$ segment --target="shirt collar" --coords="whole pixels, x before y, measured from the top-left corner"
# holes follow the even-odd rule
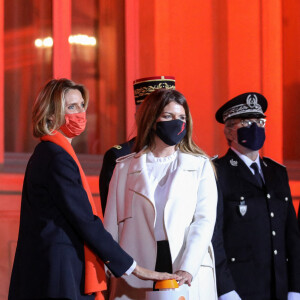
[[[257,157],[255,161],[251,160],[250,158],[245,155],[241,153],[235,149],[231,147],[231,150],[235,152],[239,157],[247,166],[251,171],[253,173],[254,173],[253,169],[250,167],[253,162],[256,162],[257,163],[259,172],[262,173],[261,170],[260,158],[259,155]]]

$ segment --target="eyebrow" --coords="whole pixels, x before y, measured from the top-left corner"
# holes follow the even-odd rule
[[[72,102],[68,104],[66,102],[65,105],[67,106],[79,104],[85,103],[84,99],[83,101],[79,102],[81,103],[76,102]]]
[[[174,113],[166,111],[161,112],[163,113],[167,113],[173,115],[174,115]],[[179,115],[183,115],[186,116],[186,113],[182,113]]]

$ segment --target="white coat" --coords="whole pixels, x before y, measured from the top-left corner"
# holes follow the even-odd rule
[[[208,300],[217,298],[216,290],[213,249],[210,245],[215,223],[217,200],[217,191],[214,173],[210,162],[208,158],[183,153],[179,151],[177,167],[170,188],[164,212],[164,224],[170,247],[173,271],[182,270],[189,272],[193,277],[192,285],[189,289],[189,300]],[[138,265],[153,270],[155,269],[157,247],[154,235],[154,229],[156,218],[156,211],[154,199],[154,188],[150,184],[146,164],[146,153],[142,154],[132,154],[127,157],[118,160],[110,185],[106,210],[104,220],[105,227],[119,243],[136,261]],[[153,285],[152,281],[143,281],[132,275],[117,279],[112,276],[109,280],[109,299],[145,299],[145,292],[152,289]]]

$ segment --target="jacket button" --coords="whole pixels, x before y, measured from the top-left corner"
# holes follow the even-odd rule
[[[274,216],[274,213],[272,212],[271,211],[270,215],[273,219]]]
[[[241,195],[240,200],[244,200],[244,197],[242,196]]]
[[[235,258],[231,258],[231,261],[234,262],[235,260]]]
[[[272,235],[275,236],[276,234],[276,232],[274,231],[272,231]]]
[[[109,264],[111,262],[109,260],[105,262],[105,264]]]
[[[267,197],[269,200],[271,197],[271,196],[268,192]]]
[[[285,201],[288,201],[288,197],[285,197]]]
[[[278,251],[276,250],[274,250],[274,255],[277,255]]]

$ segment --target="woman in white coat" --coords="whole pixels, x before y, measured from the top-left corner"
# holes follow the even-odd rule
[[[104,221],[105,227],[126,251],[136,259],[137,263],[152,270],[174,272],[183,277],[178,284],[189,290],[189,300],[207,299],[217,299],[214,266],[214,257],[211,242],[216,217],[217,191],[213,167],[209,159],[205,154],[192,140],[192,118],[185,98],[179,91],[160,89],[150,94],[144,101],[138,111],[136,116],[137,130],[134,153],[118,160],[109,189],[108,201]],[[110,283],[109,299],[145,299],[146,291],[152,290],[153,284],[136,278],[127,277],[117,278],[112,276],[108,279]]]

